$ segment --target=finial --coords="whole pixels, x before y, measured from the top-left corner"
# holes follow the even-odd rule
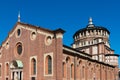
[[[86,27],[95,27],[92,20],[92,16],[91,18],[90,16],[88,26]]]
[[[92,25],[93,24],[92,20],[92,17],[90,17],[89,20],[89,25]]]
[[[20,12],[19,10],[18,17],[18,22],[20,22]]]

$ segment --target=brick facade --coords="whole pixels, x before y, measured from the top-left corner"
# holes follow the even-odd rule
[[[92,56],[82,51],[77,50],[73,48],[63,45],[62,41],[63,37],[64,30],[60,29],[54,30],[50,30],[39,27],[32,25],[19,22],[17,22],[12,31],[8,34],[8,36],[4,42],[3,42],[1,47],[0,50],[0,80],[114,80],[116,77],[117,70],[118,68],[116,66],[112,65],[102,62],[92,59]],[[50,56],[50,60],[46,57]],[[50,74],[49,72],[50,70]]]

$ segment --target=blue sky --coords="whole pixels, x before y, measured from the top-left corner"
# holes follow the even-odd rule
[[[64,35],[63,43],[69,46],[70,46],[73,41],[73,37],[72,37],[75,32],[76,31],[82,28],[86,27],[86,26],[88,23],[88,18],[91,17],[93,18],[93,23],[96,25],[105,27],[111,32],[110,37],[111,48],[116,51],[114,52],[118,54],[120,53],[120,0],[0,0],[0,43],[2,43],[4,41],[8,34],[11,29],[12,31],[12,29],[17,21],[18,12],[20,11],[21,15],[21,22],[23,22],[35,25],[54,30],[54,29],[61,28],[65,30],[66,32]]]

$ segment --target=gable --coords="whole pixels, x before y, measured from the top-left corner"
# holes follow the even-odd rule
[[[10,52],[11,53],[13,54],[14,52],[14,49],[13,49],[16,45],[16,44],[20,42],[21,44],[22,42],[26,43],[31,40],[31,41],[35,39],[33,38],[35,38],[39,39],[35,36],[41,36],[47,37],[48,36],[52,38],[55,36],[56,33],[57,37],[61,37],[62,34],[63,36],[64,31],[61,29],[54,30],[54,31],[43,28],[36,26],[24,23],[18,22],[17,22],[14,27],[9,33],[8,36],[2,44],[0,50],[0,57],[4,52],[5,54]],[[45,41],[42,39],[46,39],[42,37],[43,38],[38,37],[41,39],[43,40],[41,41]],[[13,46],[10,50],[9,47],[11,46]],[[36,44],[32,43],[35,45],[38,45]],[[35,41],[38,42],[38,41],[39,40]],[[34,40],[33,42],[35,42]],[[13,51],[11,51],[12,49]]]

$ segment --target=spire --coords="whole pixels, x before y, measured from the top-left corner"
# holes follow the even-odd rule
[[[18,22],[20,22],[20,12],[19,10],[18,17]]]
[[[86,27],[94,27],[93,21],[91,16],[89,19],[88,26]]]

